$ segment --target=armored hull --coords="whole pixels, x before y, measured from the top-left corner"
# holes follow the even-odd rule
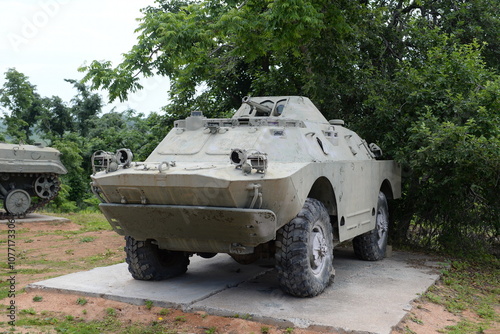
[[[383,193],[386,198],[399,198],[401,193],[400,168],[395,162],[376,159],[382,153],[376,145],[369,145],[339,120],[327,121],[309,99],[302,96],[247,98],[231,119],[207,119],[197,111],[185,120],[176,121],[173,129],[144,162],[120,163],[124,154],[98,153],[94,160],[93,189],[103,202],[100,206],[115,231],[133,240],[152,244],[160,250],[190,254],[228,253],[241,263],[260,257],[265,253],[280,253],[283,243],[280,236],[306,207],[318,207],[328,217],[330,249],[339,243],[376,230],[379,193]],[[325,251],[321,245],[312,259],[325,258]]]
[[[14,217],[22,217],[31,212],[45,205],[57,196],[59,190],[60,182],[57,176],[68,173],[60,160],[60,152],[56,149],[45,147],[29,145],[21,145],[0,143],[0,197],[3,201],[3,207],[4,211],[0,211],[0,219],[4,219]]]

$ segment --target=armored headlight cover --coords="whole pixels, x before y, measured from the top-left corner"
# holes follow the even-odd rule
[[[237,166],[241,166],[242,165],[246,162],[247,158],[247,153],[245,150],[239,149],[233,149],[231,152],[230,157],[231,163]]]

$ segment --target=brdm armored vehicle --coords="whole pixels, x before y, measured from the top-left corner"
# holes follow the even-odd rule
[[[318,295],[329,285],[333,276],[333,247],[352,238],[356,255],[365,260],[380,260],[385,256],[389,222],[388,200],[401,197],[400,167],[394,162],[380,160],[381,150],[374,144],[368,144],[355,133],[347,129],[341,120],[327,121],[308,98],[296,96],[246,98],[231,119],[208,119],[200,112],[192,112],[191,116],[175,122],[174,127],[144,162],[132,162],[132,151],[123,148],[115,153],[97,151],[93,157],[92,189],[101,200],[100,207],[115,231],[126,238],[126,260],[133,278],[141,280],[162,280],[185,273],[193,254],[208,258],[218,253],[227,253],[239,263],[249,263],[263,257],[274,257],[280,285],[284,291],[295,296],[306,297]]]
[[[57,196],[60,186],[59,175],[68,173],[60,160],[60,152],[54,148],[44,147],[41,145],[28,145],[0,143],[0,197],[3,201],[3,207],[4,211],[0,211],[0,219],[15,218],[19,218],[45,205]]]

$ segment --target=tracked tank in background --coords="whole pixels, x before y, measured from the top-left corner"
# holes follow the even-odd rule
[[[44,147],[39,144],[34,145],[12,144],[0,143],[0,198],[2,201],[3,209],[0,213],[0,220],[11,218],[21,218],[47,204],[57,196],[60,188],[60,184],[59,175],[68,173],[66,169],[60,160],[61,153],[56,149],[48,147]]]
[[[301,297],[311,297],[319,294],[331,283],[333,275],[333,247],[352,238],[355,253],[359,258],[372,261],[384,259],[386,251],[389,223],[388,200],[399,198],[401,194],[401,167],[394,161],[381,159],[382,151],[377,145],[368,143],[346,127],[341,120],[327,120],[308,98],[299,96],[246,97],[232,118],[208,119],[199,111],[193,111],[190,117],[175,122],[174,127],[144,162],[132,162],[132,151],[123,148],[114,153],[99,150],[93,157],[92,189],[102,202],[100,207],[115,231],[126,238],[126,260],[133,278],[141,280],[161,280],[185,273],[192,255],[209,258],[219,253],[226,253],[239,263],[246,264],[261,258],[274,257],[280,286],[287,293]]]

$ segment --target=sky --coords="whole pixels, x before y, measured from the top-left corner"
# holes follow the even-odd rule
[[[73,79],[80,80],[84,75],[76,70],[84,64],[88,64],[94,60],[111,60],[115,66],[121,61],[123,53],[129,51],[137,39],[134,31],[138,26],[137,18],[141,17],[140,9],[154,4],[154,0],[0,0],[0,87],[3,86],[5,73],[9,68],[13,68],[29,77],[30,83],[36,86],[39,94],[44,97],[58,96],[68,103],[76,94],[77,90],[63,79]],[[105,113],[115,107],[115,111],[122,111],[131,108],[146,114],[152,111],[159,111],[161,107],[167,104],[168,79],[159,77],[142,80],[144,89],[132,95],[123,103],[117,100],[109,104],[106,92],[99,92],[108,105],[104,109]]]

